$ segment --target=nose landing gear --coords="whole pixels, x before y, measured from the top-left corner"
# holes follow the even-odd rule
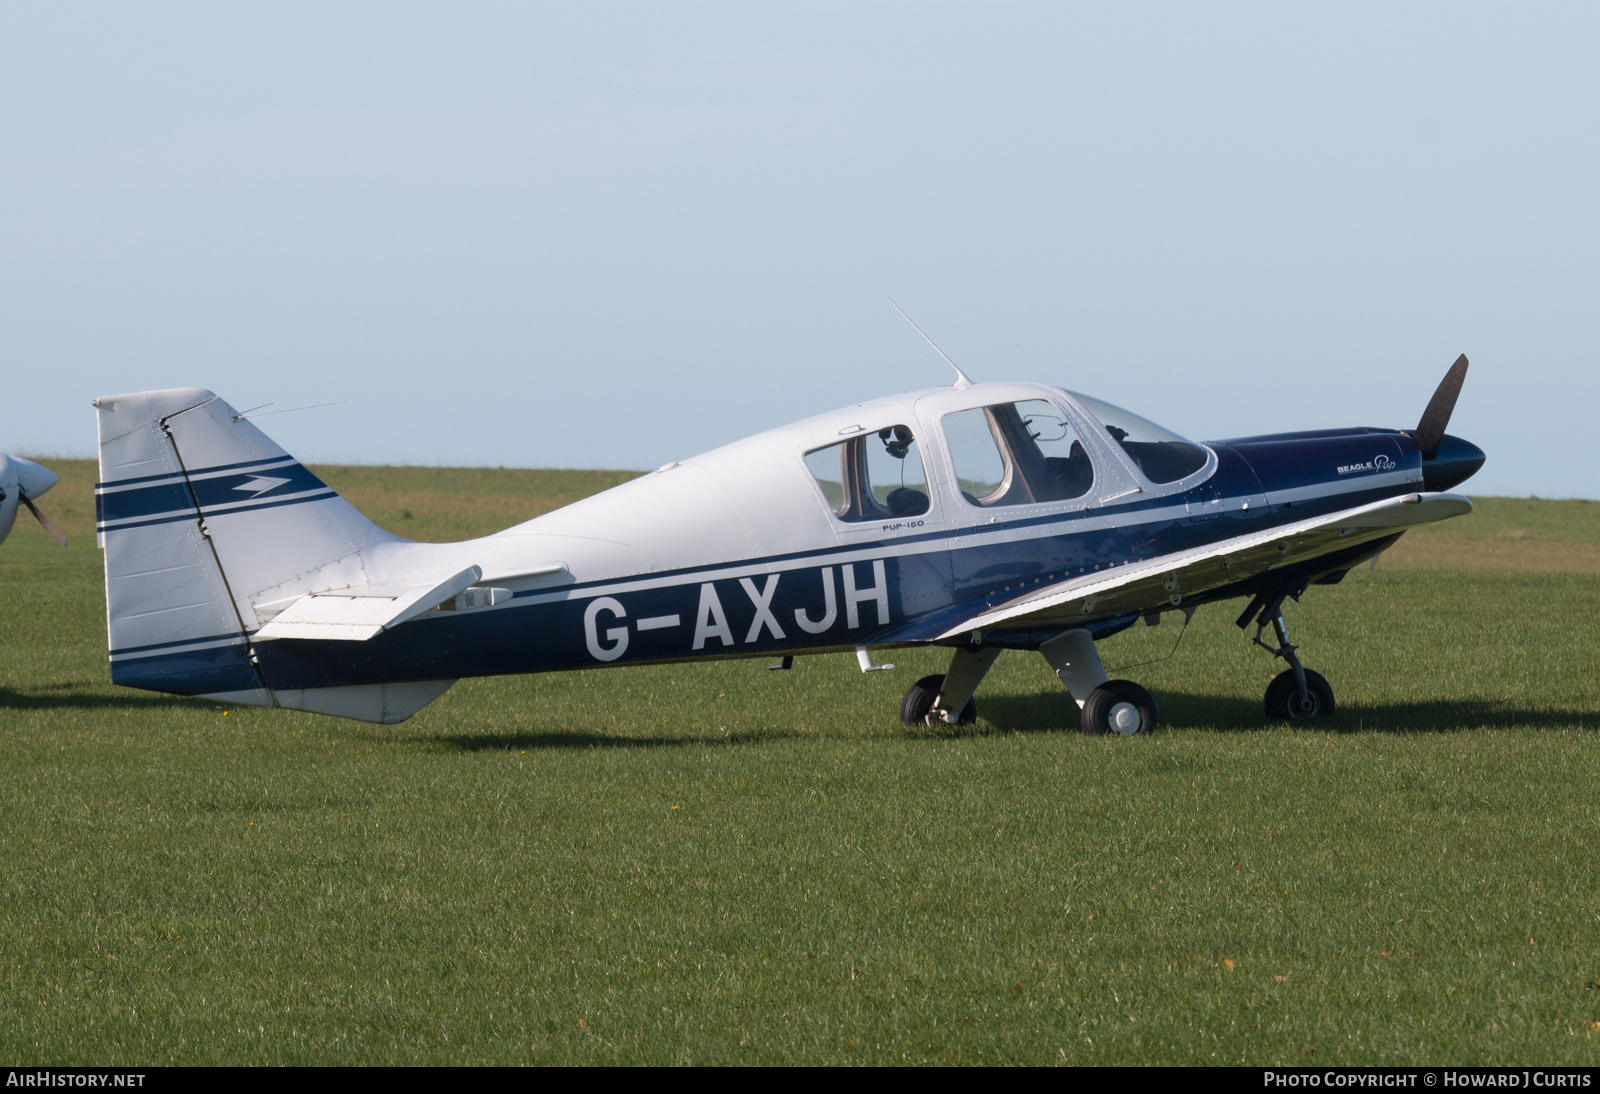
[[[1304,679],[1303,689],[1293,671],[1286,671],[1279,674],[1270,682],[1264,698],[1265,711],[1269,719],[1299,721],[1334,712],[1334,699],[1331,687],[1322,675],[1312,670],[1302,668]]]
[[[1334,713],[1335,701],[1331,687],[1322,675],[1304,667],[1297,655],[1295,645],[1290,642],[1282,611],[1283,600],[1286,596],[1298,601],[1306,586],[1302,583],[1296,586],[1281,588],[1258,594],[1235,623],[1245,629],[1254,615],[1257,628],[1252,642],[1285,661],[1290,668],[1274,677],[1265,693],[1264,706],[1267,717],[1273,720],[1301,721]],[[1276,648],[1263,641],[1261,635],[1269,625],[1273,628],[1278,644]]]

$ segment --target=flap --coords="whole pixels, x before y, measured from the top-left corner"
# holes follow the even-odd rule
[[[938,614],[928,634],[894,634],[893,640],[938,640],[993,626],[1076,626],[1093,619],[1149,611],[1181,604],[1184,599],[1276,568],[1393,534],[1397,530],[1471,512],[1471,501],[1460,495],[1431,493],[1406,495],[1181,552],[1053,583],[1005,601],[986,599]]]
[[[307,639],[365,641],[424,612],[461,593],[480,579],[483,571],[477,566],[472,566],[436,584],[416,586],[358,586],[307,595],[297,600],[255,634],[258,639]]]

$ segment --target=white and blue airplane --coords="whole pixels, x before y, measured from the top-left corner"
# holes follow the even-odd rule
[[[26,507],[59,545],[66,546],[66,538],[59,528],[36,504],[36,500],[60,482],[58,476],[38,463],[18,456],[0,454],[0,543],[6,539],[13,528],[20,508]]]
[[[465,677],[755,656],[782,658],[853,649],[867,672],[878,649],[934,644],[951,651],[948,672],[916,681],[901,703],[906,724],[973,722],[975,688],[1003,649],[1039,650],[1076,701],[1085,733],[1145,734],[1157,724],[1156,702],[1135,682],[1108,679],[1094,643],[1129,626],[1220,599],[1249,599],[1238,625],[1257,624],[1255,640],[1288,663],[1265,693],[1270,718],[1312,718],[1335,708],[1328,682],[1302,665],[1284,627],[1283,603],[1377,555],[1410,527],[1470,512],[1471,502],[1447,491],[1482,466],[1483,451],[1444,432],[1468,365],[1462,356],[1445,377],[1416,430],[1352,428],[1195,443],[1092,397],[1036,383],[956,383],[851,406],[717,448],[485,538],[445,544],[410,542],[377,527],[213,392],[190,388],[99,398],[98,532],[105,556],[111,675],[116,685],[385,723],[402,722]]]

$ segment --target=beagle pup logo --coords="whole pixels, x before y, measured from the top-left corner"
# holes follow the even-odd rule
[[[1394,470],[1396,465],[1394,460],[1389,456],[1380,454],[1365,462],[1338,466],[1336,470],[1339,475],[1364,472],[1374,472],[1381,473]]]

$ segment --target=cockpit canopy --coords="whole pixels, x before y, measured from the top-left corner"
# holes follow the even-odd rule
[[[1153,485],[1175,484],[1205,469],[1210,461],[1209,451],[1139,416],[1095,398],[1057,388],[993,384],[993,402],[982,403],[979,391],[937,393],[938,403],[909,406],[879,403],[877,421],[844,426],[831,443],[804,451],[804,461],[835,518],[850,524],[923,515],[931,511],[930,477],[943,481],[953,471],[955,490],[965,504],[979,509],[1065,502],[1088,497],[1092,491],[1129,493],[1133,468]],[[923,460],[942,455],[949,459],[942,472]],[[1119,449],[1125,461],[1111,455]]]

